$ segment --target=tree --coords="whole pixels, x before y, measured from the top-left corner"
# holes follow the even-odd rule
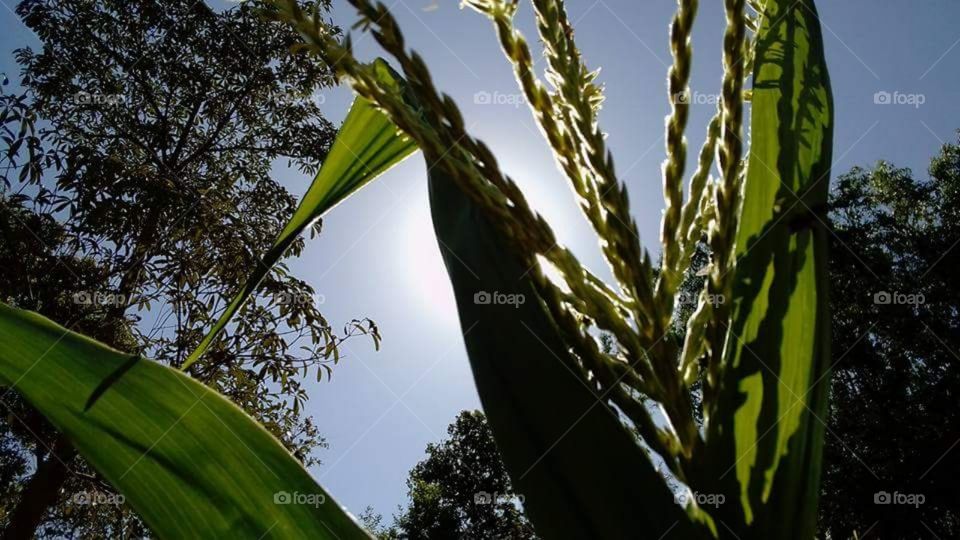
[[[956,404],[960,394],[960,287],[956,271],[960,256],[960,146],[947,143],[930,163],[928,180],[917,179],[911,171],[881,161],[873,170],[855,168],[836,180],[830,210],[834,233],[831,260],[834,368],[830,412],[820,510],[820,530],[832,538],[849,538],[856,531],[862,538],[957,537],[960,533],[960,463],[957,445],[960,419]]]
[[[511,483],[483,414],[478,411],[462,411],[448,428],[449,438],[442,442],[429,444],[426,449],[427,457],[412,469],[407,480],[409,503],[394,519],[392,528],[381,527],[381,517],[368,510],[360,518],[382,538],[427,539],[440,539],[535,538],[532,527],[522,513],[522,495],[513,492]]]
[[[37,411],[24,402],[13,389],[1,388],[4,417],[0,422],[4,455],[0,477],[0,506],[6,534],[11,537],[28,536],[37,527],[34,521],[43,518],[47,506],[59,503],[56,513],[70,516],[69,520],[64,519],[59,532],[79,534],[112,529],[119,523],[124,523],[123,530],[128,534],[142,536],[147,531],[119,505],[88,505],[84,499],[89,494],[112,493],[111,489],[98,479],[81,460],[74,458],[70,447]],[[65,237],[64,226],[50,215],[37,214],[6,197],[0,197],[0,265],[4,270],[0,275],[0,292],[4,301],[15,305],[42,307],[45,314],[63,321],[73,321],[75,328],[96,335],[112,336],[117,347],[128,349],[136,343],[128,328],[94,315],[84,305],[73,301],[100,279],[101,272],[93,261],[54,252],[49,246],[61,246]],[[61,489],[65,490],[62,496],[56,494]]]
[[[294,210],[296,199],[272,175],[272,167],[283,163],[313,174],[329,149],[336,130],[322,115],[314,92],[335,82],[327,66],[290,57],[289,50],[299,37],[286,26],[263,22],[256,2],[244,2],[220,13],[191,0],[97,0],[24,0],[16,11],[43,46],[16,50],[23,92],[0,97],[0,124],[7,149],[3,154],[0,217],[0,295],[6,302],[35,311],[129,353],[142,354],[177,367],[190,352]],[[263,281],[261,292],[191,373],[250,412],[307,465],[317,462],[314,450],[325,445],[311,419],[302,413],[305,375],[329,376],[341,341],[357,334],[378,331],[371,321],[354,320],[338,333],[319,312],[313,289],[279,265]],[[43,534],[99,537],[139,534],[143,527],[122,508],[84,504],[77,494],[112,493],[42,418],[17,396],[14,388],[3,390],[2,445],[15,451],[0,464],[0,522],[11,535]],[[303,3],[324,12],[329,6],[326,0]],[[287,255],[298,255],[304,246],[301,239]]]

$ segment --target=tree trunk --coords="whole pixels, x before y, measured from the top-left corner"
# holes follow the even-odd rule
[[[61,494],[63,486],[70,474],[69,465],[78,453],[63,434],[58,433],[53,445],[53,450],[44,461],[38,463],[37,470],[28,481],[20,499],[3,534],[3,539],[30,539],[34,537],[37,528],[44,518],[48,510],[56,505]],[[138,264],[133,265],[123,277],[124,294],[129,295],[129,291],[134,289],[133,280],[143,268],[142,257]],[[104,327],[110,335],[98,335],[97,337],[113,347],[122,350],[120,332],[115,328],[105,323]],[[123,302],[115,307],[106,320],[123,321],[123,315],[128,306]]]
[[[4,539],[28,539],[33,538],[36,530],[49,508],[55,505],[61,492],[61,488],[69,474],[68,464],[75,458],[77,452],[62,434],[56,438],[53,450],[46,459],[39,463],[36,471],[27,484],[4,532]]]

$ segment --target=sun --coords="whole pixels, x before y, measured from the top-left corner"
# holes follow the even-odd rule
[[[404,268],[405,283],[409,284],[411,301],[415,304],[412,312],[425,314],[435,321],[443,321],[453,326],[457,324],[455,299],[434,232],[426,190],[426,186],[408,199],[403,210],[396,247],[399,254],[397,259]]]

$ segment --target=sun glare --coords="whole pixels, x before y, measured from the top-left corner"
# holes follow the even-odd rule
[[[448,321],[452,324],[456,324],[456,309],[452,290],[434,232],[426,193],[410,199],[404,212],[397,246],[399,253],[398,260],[402,261],[413,301],[421,309],[415,312],[427,314],[431,319]]]

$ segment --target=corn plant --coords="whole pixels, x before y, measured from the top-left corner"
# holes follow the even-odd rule
[[[604,284],[562,246],[483,143],[470,136],[454,101],[436,90],[423,59],[405,49],[402,33],[386,7],[364,0],[351,0],[381,46],[395,58],[422,110],[412,110],[399,96],[377,86],[365,67],[291,2],[280,2],[280,17],[297,26],[311,51],[330,63],[357,92],[378,105],[421,147],[429,165],[435,229],[445,251],[464,329],[474,328],[465,338],[481,397],[506,462],[538,530],[548,536],[626,536],[642,527],[658,535],[683,522],[691,534],[751,536],[813,535],[829,356],[825,270],[825,225],[819,214],[825,202],[832,140],[832,103],[814,3],[770,0],[751,4],[750,15],[743,0],[726,0],[722,97],[684,201],[685,129],[689,108],[685,98],[691,66],[690,34],[697,2],[681,1],[669,34],[674,61],[667,78],[673,108],[666,127],[667,157],[662,170],[666,207],[661,226],[661,262],[657,270],[639,241],[626,196],[597,120],[603,93],[579,52],[562,1],[532,0],[547,61],[546,84],[536,77],[528,44],[513,25],[518,3],[501,0],[470,0],[465,3],[489,18],[538,123],[597,236],[617,284]],[[669,337],[678,285],[703,234],[712,254],[705,287],[681,344]],[[648,450],[694,494],[725,501],[710,509],[691,496],[681,519],[662,482],[650,480],[654,465],[644,454],[628,457],[629,432],[621,428],[622,413]],[[471,302],[478,286],[536,299],[528,309],[498,314]],[[744,158],[744,80],[749,67],[752,79],[751,152]],[[690,386],[702,380],[703,430],[694,423]],[[614,336],[616,354],[604,353],[594,337],[599,331]],[[642,404],[642,397],[657,402],[664,421],[657,421]],[[541,270],[548,265],[560,272],[564,283],[553,283]],[[715,152],[720,177],[708,177]],[[464,276],[463,263],[480,279]]]
[[[484,143],[469,134],[455,101],[435,88],[423,58],[406,48],[400,28],[384,4],[353,0],[361,23],[394,60],[402,76],[380,62],[365,64],[292,0],[274,0],[272,17],[294,26],[305,39],[301,49],[326,61],[354,90],[371,126],[348,119],[341,132],[344,141],[364,140],[360,155],[331,155],[288,228],[187,364],[194,363],[255,288],[265,268],[282,256],[285,242],[308,222],[419,146],[427,160],[432,218],[456,298],[464,338],[480,397],[504,460],[538,534],[547,538],[809,538],[814,535],[829,367],[825,207],[832,147],[833,105],[814,0],[725,0],[722,96],[686,188],[686,130],[692,54],[690,43],[697,0],[679,0],[669,35],[673,63],[667,75],[671,111],[667,120],[659,262],[640,243],[628,199],[598,120],[604,92],[579,51],[562,0],[531,0],[548,67],[541,81],[527,40],[515,29],[517,0],[465,0],[465,4],[489,19],[543,135],[597,237],[615,284],[599,279],[562,245]],[[161,536],[197,535],[361,537],[365,534],[334,503],[308,508],[270,504],[278,491],[328,495],[247,418],[218,397],[208,406],[205,388],[168,369],[121,357],[72,334],[56,343],[52,324],[4,307],[0,323],[5,345],[0,375],[52,419]],[[704,240],[711,253],[704,287],[681,340],[674,336],[678,290],[698,244]],[[477,295],[495,291],[527,300],[506,310],[476,300]],[[49,347],[44,383],[33,382],[31,358]],[[80,363],[83,379],[56,383],[68,356]],[[744,122],[746,100],[750,103],[748,150]],[[199,403],[213,414],[189,417]],[[250,453],[217,442],[237,440]],[[614,347],[601,347],[599,335],[611,337]],[[176,392],[149,391],[147,382]],[[703,425],[696,423],[695,407],[702,407]]]

